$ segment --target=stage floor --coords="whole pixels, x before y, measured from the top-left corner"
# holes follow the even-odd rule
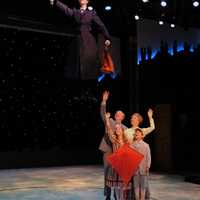
[[[103,200],[103,166],[68,166],[64,167],[37,168],[29,169],[22,169],[0,170],[0,200]],[[152,200],[200,200],[200,185],[186,182],[184,182],[184,177],[177,175],[171,175],[159,173],[151,173],[150,178],[150,185]]]

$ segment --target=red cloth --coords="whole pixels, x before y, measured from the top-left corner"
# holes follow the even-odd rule
[[[103,55],[102,66],[101,71],[104,73],[114,73],[114,65],[111,55],[108,51],[109,50],[104,50]]]
[[[139,165],[144,156],[140,153],[134,149],[129,146],[130,145],[125,144],[115,152],[108,156],[107,159],[107,160],[112,166],[116,171],[120,177],[121,177],[125,184],[128,184],[132,176],[133,176]]]

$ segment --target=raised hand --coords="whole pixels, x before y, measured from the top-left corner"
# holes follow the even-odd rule
[[[152,118],[153,114],[153,110],[151,109],[149,109],[147,115],[148,113],[148,117],[151,118]]]
[[[105,50],[108,51],[111,44],[110,40],[106,40],[104,44],[105,44]]]
[[[108,119],[109,119],[111,115],[110,114],[108,111],[106,114],[105,112],[105,118]]]
[[[106,48],[107,47],[111,45],[111,44],[110,40],[106,40],[105,43]]]
[[[104,90],[103,95],[102,101],[105,102],[108,100],[109,95],[109,91],[105,91]]]

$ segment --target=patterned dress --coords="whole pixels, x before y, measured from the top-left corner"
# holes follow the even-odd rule
[[[121,178],[115,170],[111,167],[109,169],[108,176],[106,178],[106,182],[107,186],[116,188],[120,188],[124,190],[128,190],[131,189],[131,183],[130,183],[127,185],[125,185]],[[111,127],[107,127],[106,131],[109,137],[111,142],[112,142],[112,146],[113,152],[114,152],[124,145],[125,143],[124,135],[118,136],[117,136]]]

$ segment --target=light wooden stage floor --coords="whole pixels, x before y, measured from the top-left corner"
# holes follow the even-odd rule
[[[67,166],[65,167],[34,168],[26,169],[18,169],[0,170],[0,200],[104,200],[103,191],[103,166]],[[200,200],[200,185],[186,182],[184,182],[184,177],[177,175],[172,175],[160,173],[151,173],[150,178],[151,200]]]

